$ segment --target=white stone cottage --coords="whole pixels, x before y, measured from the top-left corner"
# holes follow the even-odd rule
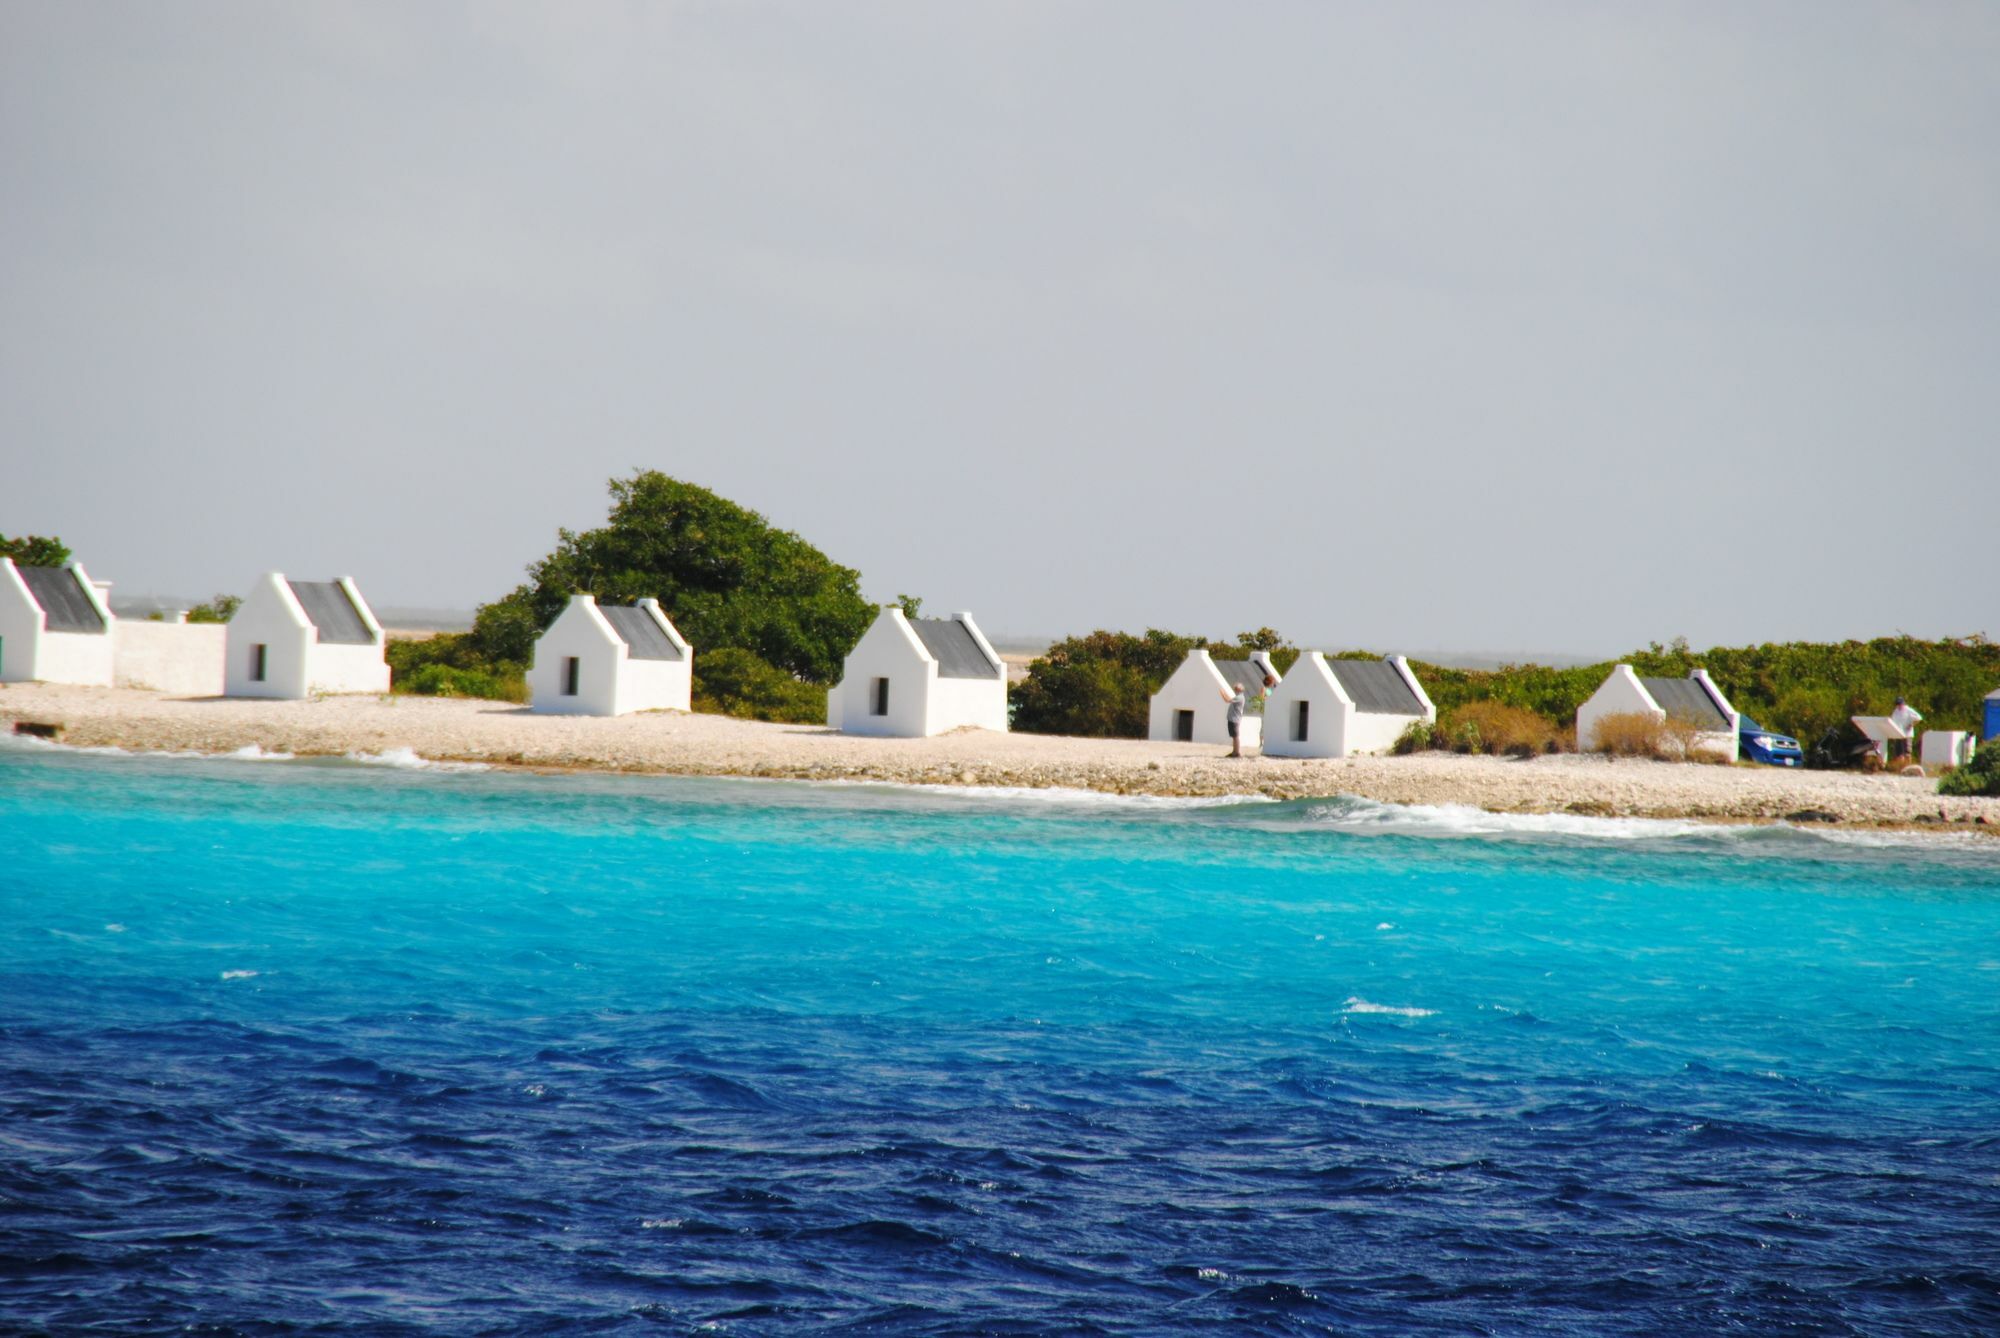
[[[908,618],[899,606],[886,606],[846,659],[842,681],[828,693],[828,725],[847,733],[905,737],[927,737],[968,725],[1003,733],[1008,730],[1006,666],[967,612],[944,618]]]
[[[1382,660],[1333,659],[1316,650],[1301,655],[1266,704],[1263,732],[1263,752],[1269,756],[1304,758],[1340,758],[1361,753],[1387,752],[1413,722],[1434,723],[1437,710],[1403,656],[1392,656]]]
[[[381,627],[350,577],[326,582],[292,581],[273,571],[252,585],[227,627],[225,693],[232,697],[300,699],[316,694],[386,693],[391,685]]]
[[[1586,752],[1597,749],[1597,722],[1606,716],[1620,714],[1644,714],[1662,722],[1670,718],[1689,721],[1703,727],[1694,745],[1733,761],[1737,759],[1739,715],[1704,669],[1696,668],[1685,678],[1638,676],[1628,664],[1616,665],[1600,688],[1579,707],[1576,724],[1579,749]]]
[[[1226,692],[1241,684],[1251,702],[1265,692],[1265,679],[1280,678],[1266,651],[1253,651],[1249,660],[1215,660],[1207,648],[1195,648],[1150,700],[1148,739],[1228,745]],[[1257,745],[1260,736],[1261,716],[1245,713],[1240,740],[1245,749]]]
[[[598,605],[591,594],[576,594],[536,643],[528,675],[533,707],[536,712],[612,716],[638,711],[666,709],[690,711],[693,650],[653,598],[644,598],[629,606]]]
[[[92,583],[80,562],[61,567],[17,566],[11,559],[0,555],[0,682],[30,681],[108,687],[114,684],[113,615],[99,588]]]

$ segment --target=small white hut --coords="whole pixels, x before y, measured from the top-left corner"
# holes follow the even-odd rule
[[[576,594],[536,643],[528,678],[535,712],[613,716],[638,711],[666,709],[688,711],[691,706],[692,649],[654,599],[645,597],[632,606],[599,606],[591,594]]]
[[[384,655],[384,633],[351,578],[325,582],[292,581],[273,571],[252,585],[227,627],[225,694],[234,697],[300,699],[317,694],[388,692],[391,674]]]
[[[112,686],[114,681],[113,625],[115,620],[101,590],[92,583],[80,562],[61,567],[17,566],[11,559],[0,555],[0,682],[36,681],[93,686]]]
[[[1702,727],[1693,745],[1735,761],[1739,755],[1739,716],[1704,668],[1696,668],[1685,678],[1638,676],[1628,664],[1618,664],[1597,691],[1579,707],[1577,715],[1577,737],[1580,750],[1590,752],[1597,748],[1597,722],[1608,715],[1643,714],[1661,722],[1673,717]]]
[[[899,606],[885,606],[846,660],[842,680],[828,694],[828,724],[847,733],[907,737],[927,737],[968,725],[1004,733],[1007,729],[1006,666],[967,612],[936,619],[907,617]]]
[[[1437,711],[1403,655],[1380,660],[1331,659],[1316,650],[1302,655],[1266,703],[1263,750],[1266,755],[1303,758],[1340,758],[1360,753],[1386,752],[1413,722],[1434,723]]]
[[[1215,660],[1206,648],[1195,648],[1150,700],[1148,739],[1228,745],[1226,694],[1241,685],[1252,702],[1266,692],[1266,678],[1280,678],[1266,651],[1254,651],[1248,660]],[[1259,744],[1262,717],[1246,713],[1239,740],[1246,750]]]

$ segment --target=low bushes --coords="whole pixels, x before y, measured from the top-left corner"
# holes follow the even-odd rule
[[[750,651],[737,648],[721,648],[702,654],[698,652],[694,661],[692,707],[697,712],[729,715],[764,721],[817,724],[826,722],[827,688],[800,680],[790,673],[768,663]]]
[[[1489,700],[1469,702],[1442,717],[1434,724],[1412,721],[1391,749],[1399,756],[1429,749],[1482,754],[1503,754],[1523,757],[1568,750],[1573,745],[1566,731],[1533,711]]]
[[[1973,758],[1967,765],[1954,769],[1941,778],[1938,785],[1938,792],[1943,795],[2000,797],[2000,738],[1987,742],[1976,751]]]
[[[1450,713],[1447,722],[1447,734],[1455,750],[1525,757],[1557,751],[1560,745],[1559,731],[1554,723],[1531,710],[1491,700],[1469,702]]]
[[[462,669],[439,663],[428,663],[395,680],[391,691],[408,694],[476,698],[522,703],[529,701],[529,690],[524,676],[517,672],[510,675],[483,669]]]
[[[1610,714],[1597,719],[1592,750],[1613,756],[1665,759],[1671,755],[1666,722],[1646,713],[1635,712]]]

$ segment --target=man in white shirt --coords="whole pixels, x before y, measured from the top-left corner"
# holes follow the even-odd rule
[[[1904,698],[1899,696],[1888,719],[1908,736],[1904,739],[1890,741],[1889,753],[1891,760],[1909,756],[1913,750],[1915,727],[1923,719],[1922,715],[1909,706]]]

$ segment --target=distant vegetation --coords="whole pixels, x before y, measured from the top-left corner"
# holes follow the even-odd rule
[[[17,538],[0,537],[0,556],[10,557],[17,565],[43,567],[61,567],[72,561],[71,551],[59,538],[29,535]]]
[[[195,606],[187,611],[187,623],[227,623],[242,603],[241,597],[219,593],[206,602]]]
[[[1103,630],[1058,642],[1030,665],[1027,678],[1009,688],[1011,727],[1024,732],[1077,736],[1144,738],[1147,731],[1151,697],[1194,648],[1207,647],[1214,659],[1247,659],[1253,651],[1266,650],[1281,673],[1288,670],[1300,652],[1270,628],[1261,628],[1226,641],[1186,636],[1152,628],[1140,636]]]
[[[1886,714],[1900,695],[1925,716],[1925,728],[1977,730],[1985,694],[2000,685],[2000,644],[1976,636],[1934,641],[1903,637],[1864,642],[1800,643],[1692,651],[1684,641],[1652,645],[1618,661],[1568,668],[1521,664],[1477,671],[1411,662],[1439,712],[1438,726],[1407,735],[1402,749],[1425,747],[1521,754],[1574,748],[1575,713],[1618,662],[1630,663],[1640,675],[1679,676],[1704,666],[1737,709],[1767,727],[1800,738],[1813,765],[1846,763],[1853,714]],[[1057,643],[1030,666],[1028,678],[1011,689],[1015,728],[1025,731],[1111,737],[1145,737],[1150,697],[1194,647],[1207,644],[1216,658],[1243,657],[1252,649],[1268,649],[1284,671],[1299,652],[1268,627],[1225,644],[1153,629],[1140,636],[1103,630]],[[1674,741],[1664,738],[1644,741],[1648,750],[1674,752]],[[1363,652],[1345,652],[1337,658],[1376,658]]]
[[[397,691],[438,691],[526,700],[525,672],[535,641],[577,591],[611,604],[656,597],[695,650],[693,690],[696,708],[765,719],[817,722],[825,719],[825,686],[839,679],[843,660],[875,615],[860,593],[858,572],[838,564],[794,533],[776,529],[762,516],[702,488],[650,470],[608,484],[613,501],[605,526],[579,533],[560,529],[557,548],[528,569],[529,581],[478,611],[471,632],[392,645],[390,659]]]

